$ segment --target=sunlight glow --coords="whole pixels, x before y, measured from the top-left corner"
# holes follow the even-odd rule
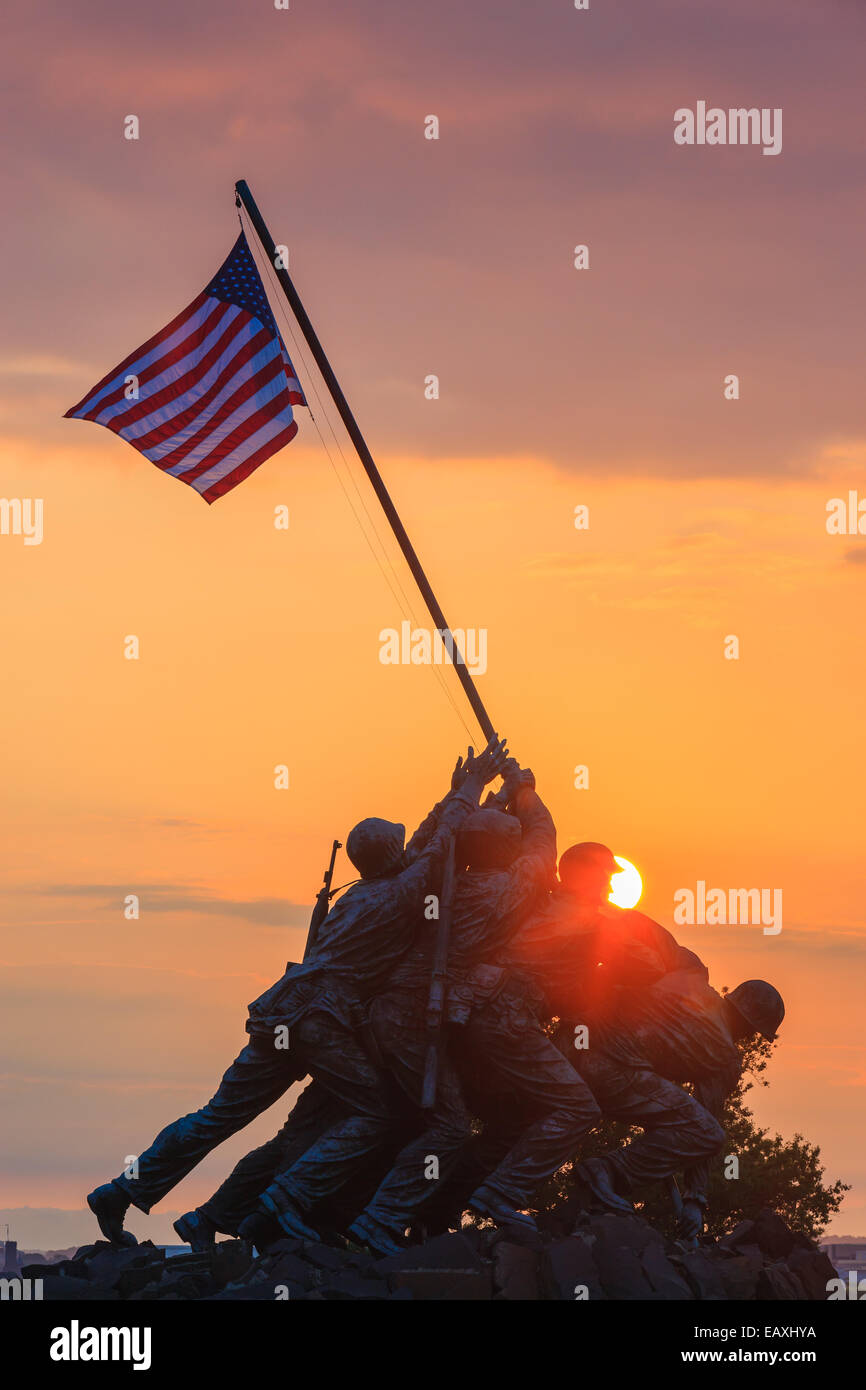
[[[611,879],[611,888],[609,899],[611,903],[622,908],[633,908],[640,899],[643,886],[641,876],[635,866],[627,859],[618,855],[613,856],[622,871],[613,875]]]

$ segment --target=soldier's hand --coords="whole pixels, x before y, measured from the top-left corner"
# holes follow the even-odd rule
[[[530,769],[522,769],[516,759],[508,758],[503,770],[503,789],[508,799],[514,796],[518,789],[525,785],[535,790],[535,780],[534,775]]]
[[[472,746],[468,746],[465,763],[462,755],[458,757],[455,767],[452,774],[451,787],[452,791],[458,791],[463,785],[470,772],[470,766],[473,760],[474,752]]]
[[[678,1221],[677,1230],[678,1236],[684,1240],[696,1240],[703,1230],[704,1220],[704,1212],[702,1204],[698,1200],[688,1198],[683,1200],[682,1211]]]
[[[482,753],[468,761],[469,774],[480,778],[485,785],[501,774],[508,757],[508,752],[505,739],[500,740],[495,733]]]

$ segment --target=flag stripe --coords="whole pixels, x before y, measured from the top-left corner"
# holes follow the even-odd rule
[[[204,454],[195,450],[197,457],[185,459],[171,471],[173,476],[183,476],[183,480],[190,483],[208,473],[226,460],[228,469],[236,461],[242,461],[257,444],[255,436],[262,429],[267,430],[275,419],[278,424],[282,408],[281,392],[277,391],[270,399],[259,400],[258,396],[243,406],[229,419],[221,430],[216,431],[218,439]]]
[[[243,312],[226,304],[209,301],[203,317],[192,325],[189,333],[168,351],[161,353],[155,352],[133,364],[138,369],[133,373],[138,379],[139,397],[142,388],[149,385],[162,375],[176,368],[176,376],[182,375],[187,363],[193,364],[200,360],[202,354],[207,353],[212,345]],[[114,414],[136,408],[126,400],[124,383],[120,383],[93,411],[88,412],[85,417],[108,426]]]
[[[140,447],[155,461],[181,446],[185,440],[199,433],[246,380],[254,380],[258,373],[269,369],[272,362],[279,359],[279,352],[272,340],[267,342],[255,352],[251,352],[252,343],[243,346],[232,362],[233,373],[223,384],[218,394],[214,395],[208,392],[209,399],[206,404],[187,419],[188,411],[171,418],[165,430],[154,429],[140,440]],[[175,428],[176,424],[182,417],[186,421]]]
[[[239,325],[236,319],[201,360],[201,376],[195,366],[175,379],[174,372],[148,383],[148,396],[123,418],[124,428],[131,426],[128,437],[137,435],[144,444],[153,433],[164,439],[167,433],[182,430],[195,415],[206,409],[241,367],[266,346],[278,354],[279,349],[267,331],[252,320]]]
[[[98,382],[77,405],[66,412],[63,418],[84,418],[83,410],[87,403],[97,398],[123,374],[127,372],[132,363],[151,352],[157,344],[173,337],[178,333],[189,318],[196,313],[207,297],[207,292],[203,291],[160,332],[156,334]]]
[[[259,450],[230,472],[202,491],[196,482],[193,486],[207,502],[211,503],[230,490],[247,477],[274,452],[288,444],[294,437],[299,427],[295,420],[278,436],[263,445]]]
[[[267,388],[271,387],[274,397],[282,394],[285,374],[279,354],[269,365],[255,377],[250,376],[230,395],[226,398],[215,412],[203,422],[199,430],[169,452],[155,457],[153,451],[142,450],[157,466],[177,476],[179,472],[185,472],[202,458],[211,457],[221,430],[237,415],[238,411],[253,398],[263,405]]]

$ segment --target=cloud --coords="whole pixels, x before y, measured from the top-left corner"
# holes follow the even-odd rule
[[[837,927],[815,928],[805,928],[785,923],[781,934],[775,940],[795,948],[797,953],[807,953],[844,960],[858,959],[866,955],[866,932]],[[750,940],[739,927],[733,929],[728,927],[700,927],[701,939],[715,951],[729,949],[739,952],[746,944],[763,947],[765,940],[760,934]]]
[[[856,15],[836,10],[837,43],[808,43],[827,23],[820,8],[771,1],[731,24],[730,6],[699,16],[685,3],[579,13],[565,5],[536,7],[527,25],[520,6],[489,0],[439,5],[434,23],[418,7],[382,0],[376,23],[346,0],[299,15],[211,0],[155,1],[146,12],[92,0],[85,16],[47,0],[17,17],[9,45],[8,119],[22,133],[9,155],[32,216],[11,228],[8,360],[30,362],[7,406],[10,434],[66,439],[69,365],[53,373],[41,347],[51,341],[61,364],[85,354],[73,397],[192,298],[234,234],[231,182],[247,171],[275,233],[290,242],[314,315],[333,325],[341,362],[356,361],[370,433],[384,455],[411,450],[426,458],[533,450],[566,472],[722,476],[808,472],[823,441],[859,427],[863,352],[858,309],[848,290],[859,263],[865,192],[851,173],[860,106]],[[755,150],[674,148],[673,110],[696,99],[754,102],[773,104],[784,94],[785,148],[781,160],[762,159]],[[826,207],[834,208],[833,249],[819,277],[802,275],[824,243]],[[429,410],[417,386],[429,371],[442,372],[442,400]],[[735,405],[722,399],[723,372],[740,374],[743,398]],[[141,141],[123,141],[121,123],[126,112],[141,116]],[[575,273],[571,247],[587,239],[592,271]],[[441,116],[441,139],[425,142],[422,122],[430,112]]]
[[[122,884],[91,883],[73,884],[45,884],[25,887],[21,891],[33,896],[79,898],[99,901],[102,907],[117,908],[130,893],[138,895],[142,909],[151,912],[191,912],[243,920],[257,925],[283,927],[302,927],[308,924],[312,906],[280,898],[234,899],[192,889],[187,885],[167,883],[128,883]]]
[[[84,370],[94,372],[95,368],[89,367],[79,361],[49,355],[33,354],[0,359],[0,375],[9,375],[39,377],[78,376]]]

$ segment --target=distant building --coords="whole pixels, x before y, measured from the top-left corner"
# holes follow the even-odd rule
[[[841,1276],[845,1277],[853,1270],[857,1275],[866,1279],[866,1240],[861,1244],[831,1242],[821,1242],[820,1248],[828,1257],[833,1265]]]
[[[17,1242],[13,1240],[6,1240],[3,1245],[3,1256],[2,1273],[17,1273],[19,1269],[19,1264],[17,1246]]]

